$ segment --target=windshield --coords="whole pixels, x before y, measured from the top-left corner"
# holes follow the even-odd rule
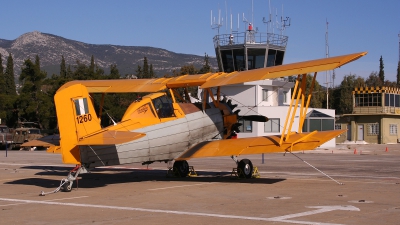
[[[33,134],[40,134],[40,130],[38,129],[32,129],[28,131],[30,132],[28,133]]]
[[[175,116],[172,104],[172,102],[166,95],[162,96],[152,100],[155,108],[160,119],[161,118],[165,118]]]

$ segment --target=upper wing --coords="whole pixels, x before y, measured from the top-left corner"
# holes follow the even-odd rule
[[[70,86],[79,83],[86,87],[89,93],[118,93],[141,92],[156,92],[168,88],[175,88],[193,86],[200,86],[201,88],[205,88],[221,86],[259,80],[270,79],[294,75],[331,70],[346,64],[359,58],[367,54],[367,52],[361,52],[352,54],[295,63],[244,71],[229,73],[209,73],[197,75],[187,75],[171,78],[145,79],[129,79],[107,80],[77,80],[69,82],[63,85],[59,90]]]
[[[335,130],[331,131],[323,131],[307,133],[301,133],[290,135],[290,140],[283,143],[282,146],[279,146],[280,135],[245,138],[219,140],[200,143],[180,155],[176,160],[187,160],[193,158],[224,156],[230,156],[235,155],[268,153],[305,150],[312,150],[329,140],[345,132],[347,130]]]
[[[202,85],[201,84],[201,88],[206,88],[241,83],[259,80],[270,79],[288,76],[331,70],[346,64],[359,58],[367,54],[367,52],[361,52],[352,54],[314,60],[295,63],[282,65],[263,68],[239,72],[235,72],[230,74],[221,74],[220,76],[214,77],[209,80]]]

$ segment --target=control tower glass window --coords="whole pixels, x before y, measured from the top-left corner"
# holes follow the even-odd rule
[[[248,70],[260,68],[264,68],[265,55],[266,49],[248,49]]]

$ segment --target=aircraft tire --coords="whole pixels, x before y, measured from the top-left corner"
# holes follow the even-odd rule
[[[62,187],[62,191],[65,192],[71,192],[72,189],[72,185],[70,185],[70,182],[65,182]]]
[[[243,174],[240,175],[245,177],[243,178],[251,178],[253,173],[253,167],[252,162],[248,159],[242,159],[238,164],[238,170],[241,169],[243,173]]]
[[[173,166],[177,171],[180,177],[184,177],[188,176],[189,172],[189,165],[187,161],[185,160],[181,160],[183,161],[175,161]]]

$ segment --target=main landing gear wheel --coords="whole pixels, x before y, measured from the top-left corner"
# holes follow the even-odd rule
[[[173,165],[173,167],[178,173],[180,177],[184,177],[188,176],[189,172],[189,166],[187,161],[185,160],[181,160],[183,161],[175,161]]]
[[[245,177],[246,178],[251,178],[253,173],[253,167],[252,162],[248,159],[242,159],[238,164],[237,168],[239,172],[239,168],[242,172],[240,175]]]

